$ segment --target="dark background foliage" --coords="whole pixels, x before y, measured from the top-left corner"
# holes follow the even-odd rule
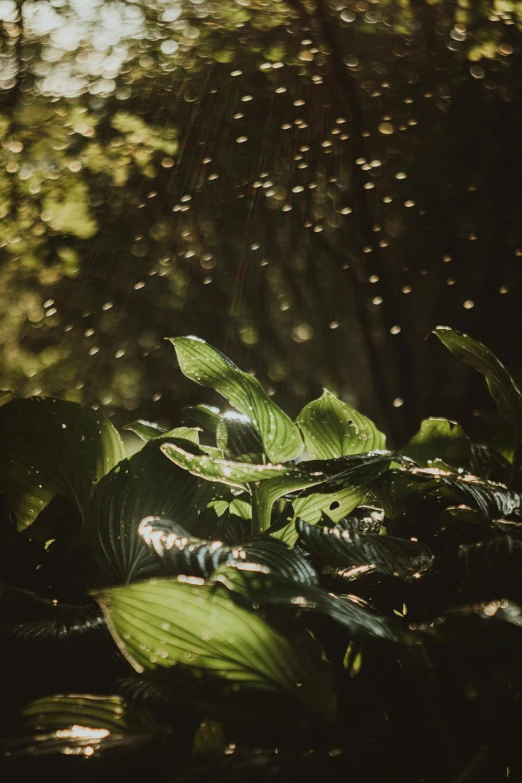
[[[175,423],[188,394],[165,336],[194,333],[210,341],[260,378],[282,406],[294,414],[325,385],[375,418],[397,443],[413,432],[422,415],[448,415],[469,426],[475,413],[488,406],[480,384],[426,335],[439,323],[448,323],[489,344],[515,371],[520,359],[519,266],[522,260],[520,141],[521,120],[519,3],[388,2],[301,0],[96,2],[8,0],[2,3],[0,157],[2,384],[18,393],[53,395],[98,406],[119,424],[137,416]]]

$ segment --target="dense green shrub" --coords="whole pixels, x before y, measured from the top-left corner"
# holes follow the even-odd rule
[[[491,445],[473,442],[458,424],[444,419],[427,419],[404,449],[390,450],[374,423],[326,391],[293,421],[281,411],[256,380],[202,340],[190,337],[172,339],[183,374],[222,395],[231,407],[223,412],[205,404],[186,409],[183,425],[167,432],[143,420],[128,427],[144,444],[130,456],[108,418],[78,404],[48,399],[6,400],[0,411],[0,487],[3,493],[0,604],[1,663],[4,676],[3,752],[17,780],[45,755],[57,774],[113,775],[115,769],[137,779],[153,772],[157,780],[311,779],[386,779],[391,781],[496,780],[522,773],[520,752],[522,665],[522,496],[519,491],[522,394],[504,367],[484,345],[442,326],[434,332],[453,354],[483,373],[498,410],[512,429],[511,447],[499,453]]]

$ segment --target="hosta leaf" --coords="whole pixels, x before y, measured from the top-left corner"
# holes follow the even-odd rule
[[[147,442],[157,437],[161,437],[167,430],[160,428],[157,424],[141,420],[136,421],[124,426],[124,429],[132,432],[142,439],[143,441]]]
[[[482,514],[491,519],[496,520],[513,515],[518,517],[522,516],[522,495],[517,492],[511,491],[503,484],[484,480],[468,474],[456,476],[450,474],[439,478],[441,483],[455,492],[465,496],[467,501],[475,504]]]
[[[246,462],[262,462],[263,446],[259,435],[253,426],[248,416],[232,410],[221,413],[218,408],[205,405],[200,405],[192,407],[185,408],[183,412],[183,420],[188,421],[193,421],[215,435],[217,446],[223,451],[225,458]]]
[[[198,445],[199,445],[199,435],[201,431],[199,428],[182,427],[178,427],[171,430],[166,430],[159,427],[155,424],[140,420],[125,426],[123,429],[131,431],[146,442],[158,438],[174,438]]]
[[[208,482],[197,479],[165,458],[161,449],[162,439],[149,442],[137,454],[123,461],[100,482],[93,494],[89,506],[86,529],[87,540],[94,554],[100,579],[109,584],[121,584],[148,575],[157,568],[157,564],[137,531],[141,520],[148,516],[166,516],[189,528],[195,524],[213,496],[213,486]]]
[[[368,418],[359,413],[350,406],[333,396],[328,390],[324,390],[323,395],[318,399],[308,404],[298,416],[297,423],[303,435],[306,447],[311,456],[316,459],[329,459],[366,452],[385,449],[386,438]]]
[[[174,667],[196,676],[206,676],[237,689],[258,690],[290,695],[329,721],[334,717],[335,701],[329,669],[320,659],[319,651],[315,656],[294,646],[290,640],[275,630],[254,614],[238,606],[212,585],[192,577],[181,577],[177,579],[154,580],[98,592],[95,596],[105,614],[111,632],[122,653],[136,671],[168,670]]]
[[[140,525],[139,533],[147,544],[157,555],[161,564],[162,575],[169,576],[182,574],[207,578],[219,567],[225,565],[233,565],[238,562],[250,562],[260,564],[289,578],[308,584],[316,584],[317,576],[314,570],[303,557],[280,542],[271,539],[254,541],[239,547],[226,546],[220,541],[211,541],[192,537],[180,526],[168,520],[156,518],[145,518]]]
[[[248,417],[261,438],[266,455],[271,462],[284,462],[297,458],[303,450],[303,442],[298,428],[284,412],[272,401],[256,378],[240,370],[225,356],[202,340],[192,337],[171,338],[176,351],[181,370],[188,377],[201,385],[215,389],[238,411]]]
[[[252,509],[250,501],[248,500],[237,498],[230,498],[226,499],[219,499],[213,500],[209,503],[208,508],[212,508],[215,512],[218,518],[222,517],[227,511],[235,515],[244,520],[250,520],[252,517]]]
[[[80,695],[59,695],[37,699],[24,709],[25,724],[34,731],[31,736],[7,740],[3,744],[4,755],[17,756],[38,756],[58,754],[92,757],[112,749],[137,749],[159,734],[161,729],[149,712],[126,704],[120,696],[99,696],[84,694]]]
[[[235,462],[229,460],[217,459],[205,454],[196,455],[188,452],[178,445],[166,442],[161,447],[162,452],[173,462],[180,467],[196,476],[203,478],[209,481],[216,481],[235,487],[242,488],[250,483],[292,475],[292,468],[274,464],[258,465]]]
[[[369,491],[365,488],[355,486],[329,493],[321,493],[313,492],[305,493],[291,502],[295,516],[303,519],[312,524],[319,522],[324,515],[334,522],[338,522],[352,512],[364,499]]]
[[[220,420],[216,432],[216,440],[218,447],[222,449],[228,458],[246,461],[260,461],[263,453],[263,445],[259,435],[252,425],[248,417],[230,410],[220,415]]]
[[[333,528],[310,525],[302,520],[297,520],[296,525],[303,546],[314,555],[323,560],[326,564],[339,567],[372,566],[381,573],[406,579],[420,576],[430,569],[434,559],[432,552],[425,545],[406,539],[395,538],[390,536],[354,533],[338,527]]]
[[[204,404],[193,406],[188,406],[183,409],[182,414],[182,422],[186,423],[187,421],[194,422],[199,426],[215,435],[221,420],[221,414],[219,408]]]
[[[433,474],[431,482],[426,479],[422,483],[412,470],[404,469],[395,469],[385,473],[372,483],[371,489],[382,506],[386,516],[392,519],[399,515],[407,505],[411,498],[425,494],[437,488],[438,484]]]
[[[83,605],[72,605],[47,599],[30,592],[10,585],[0,584],[0,638],[3,649],[36,651],[40,649],[69,644],[73,639],[99,638],[107,633],[104,621],[95,604]]]
[[[484,444],[479,444],[472,442],[471,444],[470,473],[480,478],[494,480],[503,482],[507,480],[510,476],[511,471],[509,462],[502,456]]]
[[[475,369],[484,375],[491,395],[495,402],[501,415],[518,428],[519,432],[522,425],[522,394],[516,383],[504,366],[491,350],[481,343],[458,331],[445,326],[439,326],[433,332],[449,350],[458,358],[469,364]]]
[[[508,489],[506,485],[496,482],[488,481],[466,473],[456,473],[436,468],[414,468],[404,472],[410,483],[410,494],[417,491],[432,492],[438,489],[445,489],[450,499],[460,496],[473,505],[485,516],[490,519],[496,520],[511,516],[522,517],[522,494]]]
[[[441,418],[430,418],[422,421],[419,430],[406,446],[401,450],[401,454],[411,459],[420,466],[424,467],[434,462],[442,462],[459,467],[470,464],[472,455],[470,442],[462,428],[457,423]]]
[[[293,610],[297,612],[313,612],[327,615],[345,627],[355,636],[375,636],[390,640],[399,640],[402,634],[396,622],[379,614],[371,608],[369,604],[356,596],[339,596],[328,593],[320,587],[299,584],[276,574],[268,573],[261,567],[256,567],[251,564],[241,564],[234,568],[222,568],[213,576],[213,581],[224,586],[248,605],[256,608],[273,606]]]
[[[303,483],[300,487],[306,487],[291,501],[294,515],[285,526],[272,528],[269,533],[293,547],[297,539],[297,534],[294,523],[298,516],[313,524],[318,523],[324,515],[336,523],[349,514],[367,497],[369,484],[381,473],[387,470],[395,455],[391,452],[381,451],[348,456],[331,460],[302,462],[299,468],[302,472],[309,471],[311,476],[317,475],[318,480],[308,482],[311,489]],[[278,482],[270,482],[260,486],[260,493],[272,493],[272,485]],[[289,489],[276,494],[272,501],[293,490]]]
[[[109,420],[92,409],[75,403],[51,399],[29,398],[10,402],[0,408],[0,490],[6,493],[20,530],[28,527],[56,495],[64,496],[74,502],[83,516],[93,487],[124,457],[124,447],[119,435]]]

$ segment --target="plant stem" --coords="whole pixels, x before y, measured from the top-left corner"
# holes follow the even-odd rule
[[[250,485],[252,497],[252,516],[251,533],[252,537],[258,536],[264,532],[270,526],[270,510],[268,506],[263,500],[259,482],[257,482]],[[267,517],[267,509],[268,511],[268,520]]]

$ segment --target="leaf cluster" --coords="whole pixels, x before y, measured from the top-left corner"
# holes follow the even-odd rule
[[[387,450],[385,436],[369,419],[326,391],[291,421],[257,381],[204,341],[189,336],[172,340],[183,374],[224,397],[225,410],[202,405],[187,409],[182,424],[168,432],[143,420],[127,426],[143,443],[136,453],[127,456],[122,439],[109,420],[82,405],[50,399],[5,399],[0,411],[0,488],[2,492],[0,615],[1,659],[7,708],[2,712],[2,753],[17,772],[45,759],[82,766],[93,756],[110,777],[114,757],[132,773],[153,768],[165,780],[196,780],[212,773],[231,781],[252,774],[276,780],[305,769],[333,777],[415,781],[467,780],[470,768],[479,780],[502,779],[507,769],[522,772],[517,740],[521,726],[522,526],[519,451],[522,394],[504,366],[485,346],[453,330],[441,326],[434,332],[452,353],[482,373],[497,407],[512,429],[512,452],[501,457],[489,444],[472,442],[458,424],[444,419],[425,419],[416,435],[400,450]]]

